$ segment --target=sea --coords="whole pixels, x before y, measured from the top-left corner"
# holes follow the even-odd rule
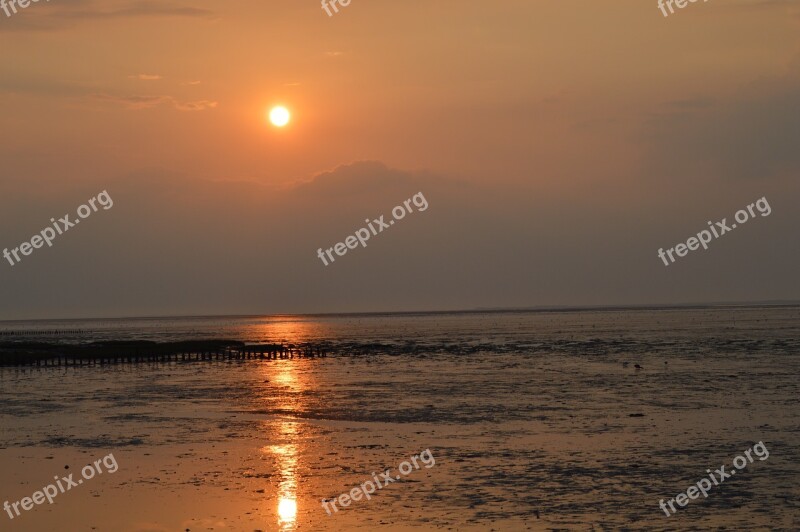
[[[800,530],[800,306],[784,305],[494,311],[381,314],[191,317],[0,322],[0,342],[34,341],[76,343],[93,341],[230,339],[254,343],[324,342],[334,353],[327,358],[250,361],[237,360],[126,364],[85,367],[0,367],[0,501],[19,501],[69,472],[79,478],[84,466],[113,453],[119,467],[18,515],[0,512],[0,530],[220,531],[365,530]],[[674,511],[660,507],[723,466],[736,473]],[[392,479],[365,499],[358,490],[387,471]],[[732,463],[756,445],[769,451],[737,469]],[[433,457],[435,464],[408,466],[422,453]]]

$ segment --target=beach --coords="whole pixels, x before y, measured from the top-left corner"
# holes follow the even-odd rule
[[[693,526],[783,530],[797,529],[800,451],[797,427],[799,308],[748,308],[429,314],[327,317],[218,318],[82,323],[72,327],[103,337],[163,339],[239,336],[246,342],[327,340],[347,346],[354,354],[314,359],[179,362],[59,368],[3,368],[0,372],[2,497],[17,501],[47,484],[68,465],[73,472],[112,451],[120,467],[12,519],[5,517],[3,530],[50,530],[69,519],[71,530],[167,531],[178,530],[597,530],[675,530]],[[769,450],[769,459],[755,461],[743,473],[668,517],[659,508],[659,499],[668,499],[761,440]],[[320,502],[339,496],[428,449],[436,465],[415,469],[372,495],[328,514]]]

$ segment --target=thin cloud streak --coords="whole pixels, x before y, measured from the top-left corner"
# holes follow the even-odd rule
[[[38,32],[57,31],[71,28],[81,23],[100,20],[111,20],[169,18],[182,18],[211,20],[216,18],[215,12],[207,9],[169,4],[161,4],[147,1],[135,2],[116,9],[104,7],[102,3],[85,0],[78,0],[71,2],[60,0],[59,3],[54,2],[37,6],[37,10],[29,10],[24,17],[18,17],[13,22],[0,25],[0,32]]]
[[[98,100],[116,103],[135,110],[153,108],[165,103],[171,105],[176,109],[182,111],[201,111],[218,107],[218,102],[209,100],[181,101],[171,96],[160,95],[154,96],[143,96],[139,95],[121,96],[116,96],[105,94],[93,94],[92,97]]]

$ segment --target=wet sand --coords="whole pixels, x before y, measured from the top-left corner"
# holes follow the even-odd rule
[[[94,367],[2,369],[0,373],[0,497],[11,502],[30,495],[70,467],[70,473],[112,451],[120,465],[117,473],[101,475],[13,520],[1,513],[2,530],[97,530],[132,531],[217,530],[611,530],[748,529],[795,530],[800,526],[800,436],[798,432],[798,310],[766,311],[737,312],[737,327],[729,327],[725,311],[634,320],[629,316],[584,316],[447,318],[434,327],[430,319],[405,323],[383,333],[361,325],[362,336],[339,334],[346,341],[417,342],[413,357],[393,354],[252,362],[237,361]],[[669,499],[761,440],[771,453],[668,519],[658,507],[659,498]],[[319,501],[339,495],[426,449],[431,449],[437,465],[423,468],[328,517]],[[456,329],[463,344],[495,346],[465,354],[449,353]],[[549,330],[540,321],[553,320]]]

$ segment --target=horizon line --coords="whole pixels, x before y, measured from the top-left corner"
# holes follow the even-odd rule
[[[61,321],[144,320],[171,319],[234,318],[280,317],[363,316],[396,315],[454,314],[506,313],[523,312],[570,312],[593,311],[648,310],[689,309],[732,307],[785,307],[800,306],[800,300],[763,300],[747,302],[708,302],[686,303],[646,304],[586,305],[553,305],[514,307],[477,307],[469,309],[432,310],[327,312],[313,313],[268,313],[246,314],[172,315],[64,318],[27,318],[0,320],[0,323]]]

